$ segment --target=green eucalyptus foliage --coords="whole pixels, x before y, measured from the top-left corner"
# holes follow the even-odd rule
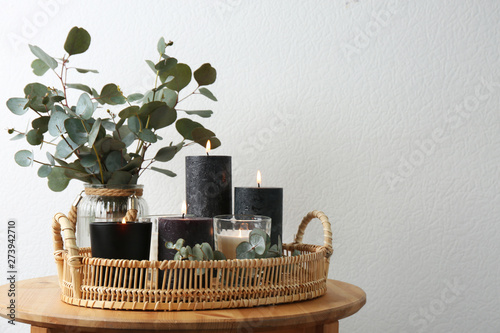
[[[184,247],[185,240],[181,238],[174,243],[172,242],[166,242],[164,246],[168,249],[173,249],[177,251],[174,257],[174,260],[206,261],[213,260],[226,260],[226,258],[222,252],[218,251],[214,251],[210,245],[205,242],[201,244],[196,244],[192,247],[188,245]],[[197,269],[197,274],[202,276],[205,272],[205,268]]]
[[[38,46],[30,45],[30,50],[37,58],[30,64],[34,74],[40,77],[51,71],[63,84],[60,88],[50,87],[38,82],[28,83],[24,89],[24,96],[11,98],[6,103],[8,109],[18,116],[29,115],[30,119],[29,128],[24,132],[13,129],[8,130],[15,140],[24,137],[29,145],[47,149],[46,156],[47,162],[35,157],[32,150],[21,150],[15,154],[15,161],[21,166],[26,167],[36,163],[41,164],[37,175],[48,179],[49,188],[54,191],[63,191],[71,179],[96,184],[135,184],[146,168],[173,178],[176,174],[170,170],[151,165],[157,162],[169,162],[183,148],[195,142],[204,147],[209,139],[213,149],[220,146],[220,142],[213,132],[187,117],[192,116],[199,119],[211,117],[212,110],[186,110],[178,108],[178,104],[187,98],[197,94],[213,101],[218,100],[206,87],[216,81],[216,70],[207,62],[193,72],[189,66],[166,54],[167,48],[174,44],[161,37],[157,45],[159,62],[145,61],[155,74],[154,86],[147,91],[125,94],[116,83],[108,83],[98,90],[82,83],[66,82],[72,73],[99,73],[95,70],[70,67],[69,62],[76,55],[86,52],[91,45],[91,36],[84,28],[74,27],[69,33],[64,44],[65,55],[61,58],[52,57]],[[175,127],[179,135],[177,141],[163,144],[158,131],[169,126]],[[79,92],[78,98],[71,105],[68,99],[68,91]],[[153,155],[148,152],[152,144],[161,145]],[[196,87],[191,92],[183,94],[183,89],[192,84]],[[203,245],[195,253],[203,252]]]
[[[278,244],[271,245],[271,240],[269,235],[264,231],[260,229],[253,229],[249,235],[249,241],[245,241],[239,244],[236,249],[237,259],[248,259],[263,258],[267,258],[282,257],[282,244],[281,239],[282,238],[278,237]]]

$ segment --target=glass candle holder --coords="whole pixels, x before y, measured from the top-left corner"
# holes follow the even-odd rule
[[[93,257],[112,259],[148,260],[150,256],[150,252],[152,228],[152,223],[149,221],[137,222],[139,221],[129,222],[116,221],[110,220],[98,219],[98,221],[90,223],[91,252]]]
[[[264,231],[269,235],[271,231],[271,218],[269,217],[257,215],[219,215],[214,217],[214,225],[215,245],[216,249],[224,254],[227,259],[236,259],[236,248],[241,242],[248,241],[249,239],[250,232],[255,229],[260,229]]]

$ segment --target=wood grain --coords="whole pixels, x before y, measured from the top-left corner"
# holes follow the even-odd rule
[[[31,324],[35,329],[48,328],[48,330],[36,330],[32,332],[64,332],[66,327],[68,332],[117,332],[121,329],[136,330],[141,332],[158,331],[186,332],[191,331],[206,331],[273,332],[338,332],[338,321],[355,313],[366,303],[366,294],[359,287],[340,281],[328,280],[328,291],[324,296],[308,301],[279,305],[237,309],[197,311],[163,312],[106,310],[92,309],[68,305],[60,301],[60,290],[56,275],[17,282],[16,321]],[[0,316],[7,317],[7,284],[0,287]]]

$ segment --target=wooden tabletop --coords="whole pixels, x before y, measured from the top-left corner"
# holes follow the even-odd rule
[[[173,330],[177,331],[202,330],[234,330],[246,332],[243,328],[268,329],[290,327],[297,325],[313,325],[333,323],[357,312],[366,303],[366,293],[358,287],[347,283],[334,280],[327,280],[328,292],[323,296],[312,300],[279,305],[248,308],[221,310],[161,312],[139,311],[101,310],[80,307],[66,304],[60,301],[60,291],[56,275],[26,280],[16,282],[16,321],[30,324],[37,327],[57,328],[66,327],[77,327],[87,331],[97,332],[101,329],[115,330],[119,329],[140,330],[144,332],[154,330]],[[7,308],[9,300],[7,296],[8,285],[2,285],[0,289],[0,316],[7,318]]]

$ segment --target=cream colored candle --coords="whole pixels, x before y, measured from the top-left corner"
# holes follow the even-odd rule
[[[223,230],[217,237],[217,250],[222,252],[226,257],[228,259],[236,259],[236,248],[241,242],[248,241],[249,239],[250,230]]]

